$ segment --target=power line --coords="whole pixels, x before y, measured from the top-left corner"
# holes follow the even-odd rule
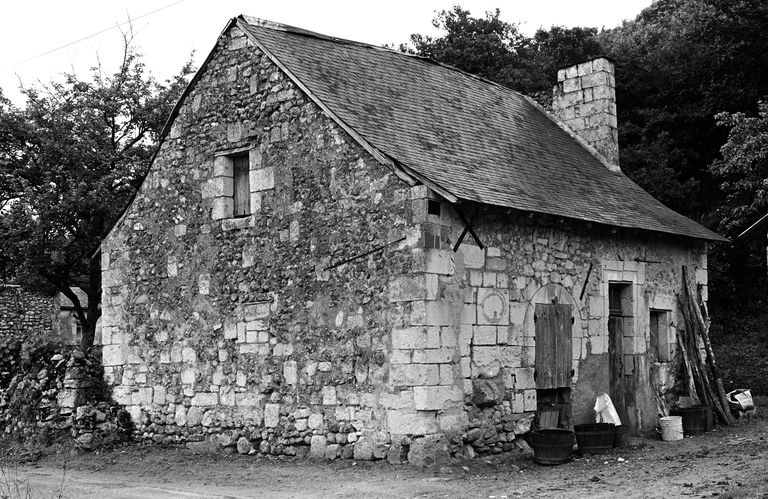
[[[36,55],[7,67],[12,68],[33,60],[44,56],[65,48],[89,39],[96,36],[138,20],[149,16],[166,9],[184,2],[185,0],[179,0],[177,1],[136,17],[89,35],[74,41],[47,51],[43,53]]]

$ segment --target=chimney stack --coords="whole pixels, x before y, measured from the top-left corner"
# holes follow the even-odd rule
[[[553,114],[580,138],[595,149],[603,158],[608,168],[613,171],[619,171],[619,155],[615,87],[614,64],[606,58],[599,58],[558,70],[558,83],[553,90]]]

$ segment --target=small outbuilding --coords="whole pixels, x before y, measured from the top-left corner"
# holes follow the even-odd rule
[[[602,58],[561,70],[551,114],[522,94],[431,60],[240,15],[230,21],[172,113],[150,170],[135,198],[102,244],[102,334],[105,377],[117,401],[129,408],[139,433],[159,441],[217,439],[224,444],[273,454],[400,459],[404,449],[429,445],[467,454],[509,451],[537,412],[556,412],[559,426],[592,421],[595,396],[609,392],[625,425],[638,432],[657,423],[657,393],[667,397],[674,382],[678,308],[675,295],[682,289],[682,267],[687,266],[705,301],[707,294],[707,244],[724,238],[662,205],[626,177],[619,168],[613,63]]]

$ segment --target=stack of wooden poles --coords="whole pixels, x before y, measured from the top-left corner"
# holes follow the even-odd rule
[[[720,372],[716,364],[709,336],[710,321],[706,307],[703,303],[700,305],[698,292],[693,290],[686,266],[682,266],[683,291],[677,295],[680,308],[685,324],[684,329],[678,327],[677,331],[678,341],[681,349],[689,396],[698,404],[711,406],[720,423],[730,425],[734,423],[734,419],[731,415]]]

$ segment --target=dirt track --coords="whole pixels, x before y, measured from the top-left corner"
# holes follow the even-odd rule
[[[67,456],[61,455],[47,457],[34,464],[4,467],[6,488],[14,479],[21,480],[20,491],[29,488],[32,497],[96,497],[100,498],[161,497],[466,497],[500,498],[505,497],[768,497],[768,420],[761,419],[670,444],[653,438],[634,439],[629,445],[602,456],[578,457],[572,462],[554,468],[535,465],[527,455],[497,456],[485,460],[457,461],[439,470],[416,470],[409,466],[394,466],[383,463],[294,461],[233,455],[203,456],[181,448],[128,447],[96,455]]]

